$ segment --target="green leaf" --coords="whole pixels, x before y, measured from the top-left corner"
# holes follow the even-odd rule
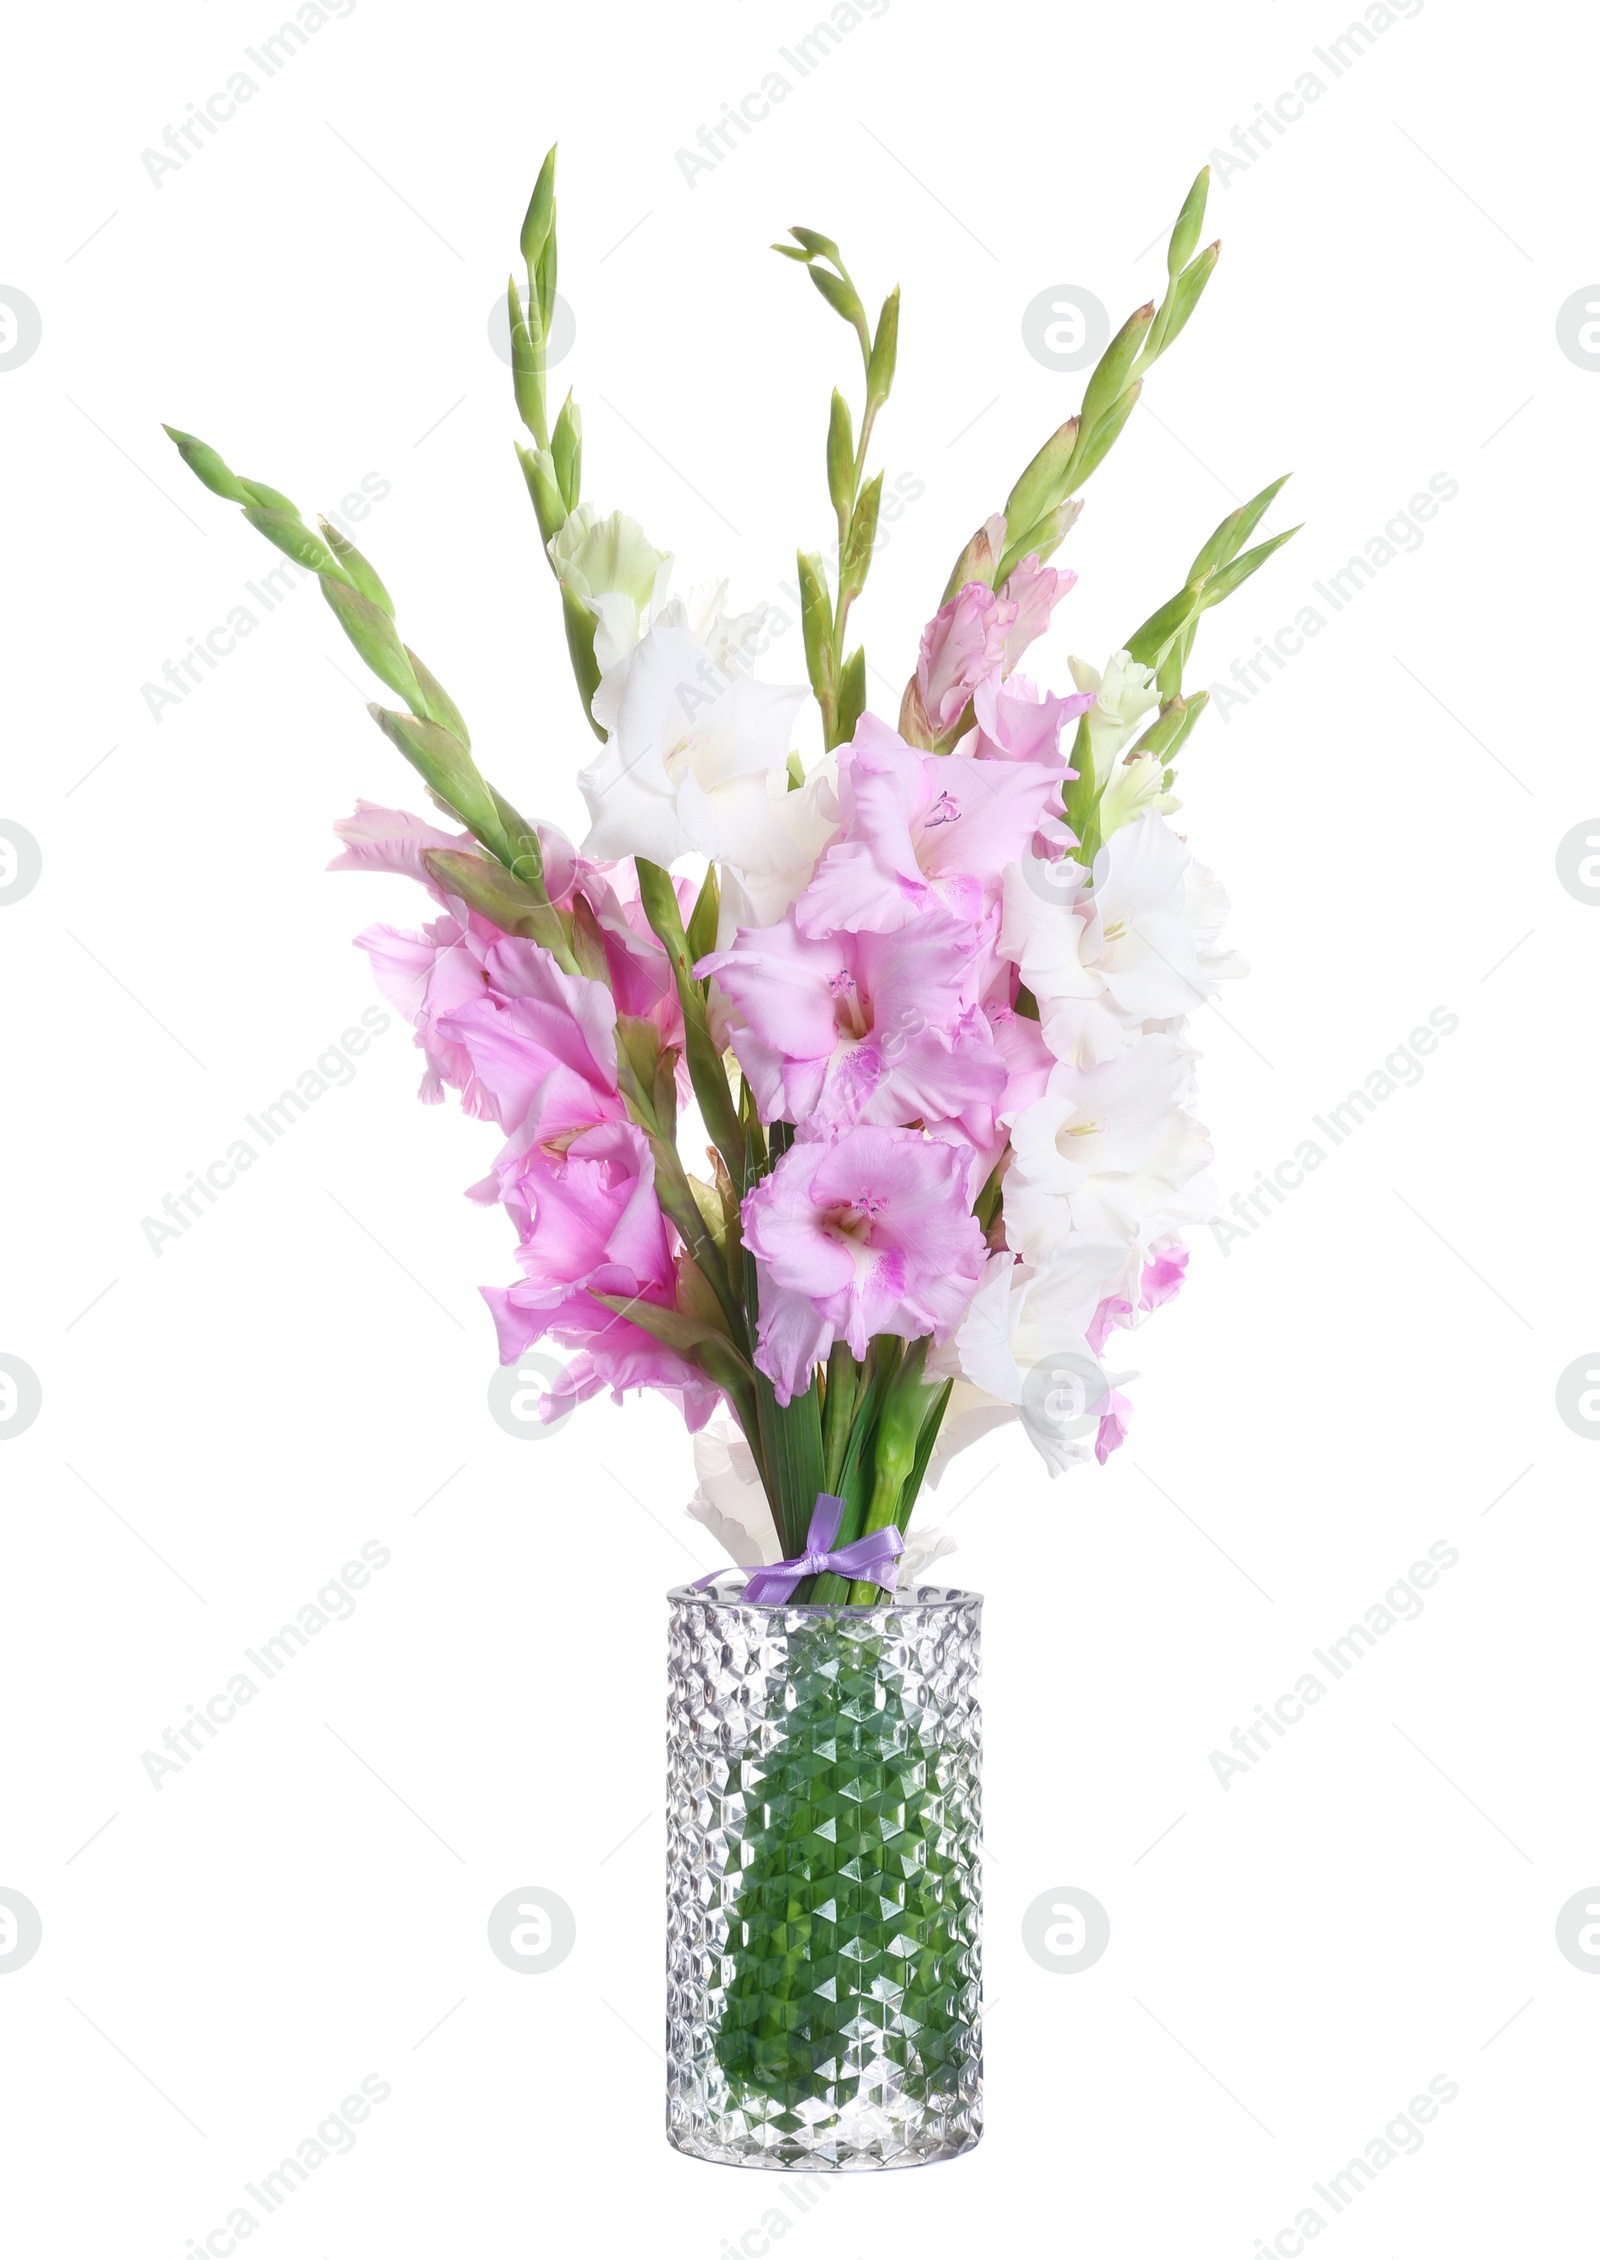
[[[1177,593],[1151,615],[1129,639],[1126,648],[1131,658],[1147,666],[1155,666],[1173,636],[1177,634],[1197,608],[1203,583],[1193,583]]]
[[[827,1367],[823,1413],[824,1443],[824,1488],[837,1497],[836,1483],[841,1472],[861,1378],[861,1369],[845,1342],[836,1341],[831,1349]]]
[[[1219,569],[1206,583],[1200,602],[1200,609],[1209,609],[1230,595],[1260,568],[1272,554],[1302,529],[1296,525],[1241,555]]]
[[[762,1454],[766,1465],[768,1489],[785,1555],[801,1551],[816,1498],[823,1487],[823,1453],[820,1394],[814,1379],[805,1392],[779,1407],[771,1381],[758,1371],[755,1383]]]
[[[691,961],[695,962],[711,953],[715,947],[720,907],[717,865],[710,861],[686,931],[686,944]]]
[[[862,1534],[872,1485],[877,1428],[884,1402],[900,1369],[902,1345],[894,1336],[874,1337],[857,1394],[842,1465],[831,1491],[845,1503],[836,1544],[843,1546]],[[849,1596],[849,1582],[831,1572],[816,1578],[810,1598],[819,1601],[846,1601]]]
[[[910,1471],[906,1477],[895,1519],[897,1526],[904,1534],[916,1506],[954,1385],[952,1378],[934,1390],[925,1411]]]
[[[1197,555],[1190,568],[1188,578],[1191,582],[1210,573],[1236,555],[1288,480],[1286,473],[1220,522]]]

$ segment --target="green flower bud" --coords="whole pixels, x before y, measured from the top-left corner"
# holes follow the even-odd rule
[[[1022,472],[1006,501],[1004,513],[1008,525],[1029,526],[1067,495],[1072,461],[1080,429],[1080,418],[1074,417],[1059,426]]]
[[[458,815],[467,829],[504,862],[509,850],[491,791],[458,739],[443,727],[412,714],[396,713],[373,704],[368,710],[383,731],[413,765],[435,796]]]
[[[552,435],[551,450],[558,487],[569,513],[577,507],[581,482],[582,433],[580,412],[570,390],[558,416]]]
[[[420,708],[424,697],[392,619],[358,590],[341,580],[322,579],[323,594],[355,650],[368,667],[395,693]]]
[[[162,425],[186,465],[210,490],[225,499],[244,505],[253,499],[242,481],[235,476],[215,451],[202,441],[169,425]]]
[[[1190,189],[1176,221],[1169,244],[1167,261],[1169,277],[1176,277],[1193,255],[1204,219],[1211,171],[1208,165],[1197,176]]]
[[[243,512],[245,519],[285,554],[308,571],[324,575],[353,591],[355,584],[322,540],[293,513],[292,506],[287,510],[251,503]]]
[[[471,741],[466,724],[454,702],[414,651],[405,646],[405,655],[411,666],[424,704],[426,716],[452,732],[470,752]]]
[[[855,466],[852,421],[849,408],[841,393],[836,388],[832,394],[827,444],[827,474],[830,499],[842,522],[847,521],[854,499]]]
[[[342,532],[327,519],[319,516],[318,525],[329,545],[357,589],[392,620],[395,614],[394,603],[377,572]]]
[[[520,237],[520,248],[523,259],[531,274],[554,227],[555,213],[555,180],[557,149],[553,144],[544,159],[525,215]]]
[[[868,398],[876,407],[888,399],[894,378],[897,356],[900,292],[898,284],[886,298],[882,307],[870,354],[867,375]]]
[[[1154,320],[1156,309],[1151,301],[1134,312],[1108,346],[1088,381],[1080,413],[1081,445],[1122,394]],[[1075,463],[1072,483],[1081,484],[1082,471]]]

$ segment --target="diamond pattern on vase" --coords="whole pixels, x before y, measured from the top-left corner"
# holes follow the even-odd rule
[[[779,2167],[859,2169],[930,2162],[972,2148],[981,2133],[978,1597],[925,1586],[893,1604],[857,1609],[745,1606],[734,1595],[674,1593],[669,1643],[668,2137],[681,2151],[718,2162]]]

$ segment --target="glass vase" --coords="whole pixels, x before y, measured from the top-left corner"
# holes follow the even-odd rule
[[[684,1587],[669,1594],[668,2140],[686,2156],[744,2167],[857,2170],[930,2164],[973,2148],[981,2134],[980,1957],[980,1719],[977,1697],[981,1597],[926,1584],[878,1605],[750,1605],[741,1600],[742,1574],[731,1571],[706,1592]]]

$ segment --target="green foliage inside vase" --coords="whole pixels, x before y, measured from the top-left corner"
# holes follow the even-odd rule
[[[943,1748],[942,1723],[903,1698],[889,1639],[852,1637],[826,1618],[794,1642],[782,1738],[739,1761],[747,1822],[728,1850],[728,1869],[743,1878],[729,1924],[728,1950],[734,1973],[714,2048],[731,2086],[792,2109],[832,2087],[846,2069],[882,2065],[884,2075],[920,2101],[955,2091],[975,2005],[976,1879],[966,1818],[970,1773]]]

